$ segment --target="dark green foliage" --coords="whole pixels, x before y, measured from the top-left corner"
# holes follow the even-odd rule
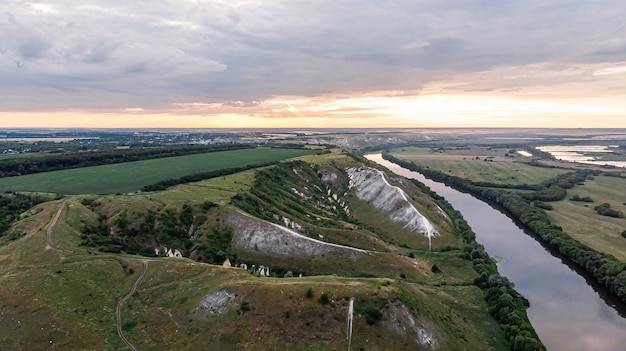
[[[626,238],[626,230],[622,232],[621,235],[623,238]]]
[[[185,257],[193,254],[196,259],[204,262],[220,264],[229,256],[232,237],[232,228],[218,223],[212,226],[203,232],[194,233],[200,239],[192,241],[191,236],[191,230],[195,216],[194,211],[200,211],[185,203],[181,209],[168,208],[155,212],[151,210],[134,214],[135,218],[126,212],[122,212],[111,220],[106,215],[100,214],[97,225],[83,222],[81,230],[81,245],[95,247],[100,251],[107,252],[135,254],[147,256],[155,256],[154,248],[161,248],[166,247],[172,250],[179,250]],[[110,227],[108,223],[113,223]]]
[[[322,293],[318,301],[320,304],[325,305],[329,303],[330,301],[328,295],[326,293]]]
[[[248,302],[244,301],[242,301],[239,308],[242,313],[244,313],[248,311],[250,311],[251,308]]]
[[[370,307],[366,307],[362,314],[365,318],[367,324],[372,325],[373,325],[378,321],[382,319],[382,313],[378,308],[373,306],[368,306]]]
[[[602,204],[594,207],[594,209],[597,213],[601,215],[606,216],[617,218],[623,218],[624,216],[623,212],[617,210],[611,209],[611,205],[607,203]]]
[[[434,273],[441,273],[441,269],[440,268],[437,264],[433,264],[432,268],[431,266],[431,271]]]
[[[570,201],[584,202],[588,202],[589,203],[593,202],[593,199],[588,196],[584,197],[579,196],[578,194],[574,194],[570,199]]]
[[[310,299],[313,298],[314,294],[313,289],[314,288],[310,287],[306,289],[305,296]]]
[[[137,322],[133,320],[129,321],[127,321],[122,323],[122,330],[127,332],[133,329],[137,324]]]
[[[29,195],[31,194],[15,193],[10,192],[0,195],[0,238],[6,236],[11,225],[12,224],[20,219],[20,215],[31,208],[40,203],[52,200],[51,196],[46,196],[37,194]],[[17,237],[8,238],[11,239],[16,239]]]
[[[233,234],[233,229],[229,226],[216,226],[210,231],[204,234],[204,242],[196,248],[198,253],[204,257],[204,261],[211,263],[222,264],[226,258],[226,253],[230,252],[230,246]]]
[[[553,206],[550,204],[539,201],[534,201],[532,204],[536,207],[546,210],[553,210]]]

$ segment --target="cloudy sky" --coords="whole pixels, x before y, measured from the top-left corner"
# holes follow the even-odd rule
[[[0,127],[13,127],[475,127],[626,127],[626,0],[397,0],[383,1],[351,0],[103,0],[3,0],[0,4]]]

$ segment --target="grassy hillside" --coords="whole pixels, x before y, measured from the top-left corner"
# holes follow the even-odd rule
[[[139,190],[144,186],[155,183],[165,179],[177,178],[192,174],[265,163],[314,153],[317,151],[302,149],[289,149],[258,148],[250,149],[208,153],[148,160],[57,171],[4,178],[0,179],[0,191],[34,191],[67,194],[90,194],[125,193]]]
[[[11,229],[28,234],[0,248],[0,349],[43,349],[52,346],[63,349],[110,350],[127,349],[116,329],[116,303],[131,290],[147,261],[147,270],[134,295],[122,305],[120,329],[139,350],[173,349],[188,350],[346,350],[348,337],[347,322],[350,301],[355,301],[351,343],[353,350],[502,350],[510,348],[499,325],[489,314],[482,290],[474,284],[479,277],[464,250],[458,226],[441,215],[435,201],[413,184],[394,177],[388,181],[405,189],[412,203],[440,228],[435,251],[429,252],[423,243],[406,241],[407,232],[401,233],[387,222],[370,221],[370,217],[387,215],[355,198],[344,168],[366,165],[336,149],[332,154],[301,157],[299,161],[173,187],[166,191],[121,195],[82,195],[42,204]],[[274,232],[249,235],[281,235],[304,245],[287,250],[277,246],[248,250],[236,245],[242,234],[231,217],[248,219],[257,228],[274,228]],[[179,249],[186,258],[154,256],[154,249]],[[247,264],[248,269],[224,267],[206,262],[221,263],[226,257],[234,264]],[[338,254],[307,256],[306,249],[337,250]],[[271,267],[269,278],[251,270],[251,265]],[[243,209],[263,219],[244,217]],[[46,240],[48,227],[53,245]],[[56,213],[61,215],[52,227]]]

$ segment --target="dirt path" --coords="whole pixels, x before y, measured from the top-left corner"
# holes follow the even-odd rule
[[[59,219],[67,199],[63,199],[59,204],[58,209],[56,214],[49,224],[47,230],[47,242],[46,249],[50,249],[61,252],[71,255],[78,255],[68,250],[64,249],[55,246],[52,240],[52,231],[58,220]]]
[[[143,260],[143,269],[139,276],[133,285],[129,293],[118,300],[116,311],[116,325],[118,334],[125,344],[133,351],[137,351],[136,347],[127,339],[122,330],[122,324],[121,307],[135,292],[146,272],[148,267],[148,263],[147,260]],[[87,255],[78,254],[68,250],[58,247],[53,243],[52,236],[52,231],[62,213],[66,200],[66,198],[59,203],[57,212],[49,224],[47,230],[47,243],[45,249],[47,250],[51,249],[55,251],[62,252],[69,255],[78,256],[89,256]]]
[[[122,325],[121,308],[125,301],[132,297],[145,274],[148,267],[148,263],[145,259],[143,262],[143,269],[139,276],[133,285],[129,293],[118,301],[116,309],[117,325],[117,330],[118,334],[127,346],[129,348],[134,351],[137,351],[136,347],[128,340],[124,334],[122,329]]]

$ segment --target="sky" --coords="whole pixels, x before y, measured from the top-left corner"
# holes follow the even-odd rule
[[[583,128],[587,127],[626,128],[626,0],[400,0],[378,1],[354,0],[104,0],[3,0],[0,4],[0,127],[177,128],[213,128],[250,127],[317,128],[393,127],[402,128],[469,127]]]

